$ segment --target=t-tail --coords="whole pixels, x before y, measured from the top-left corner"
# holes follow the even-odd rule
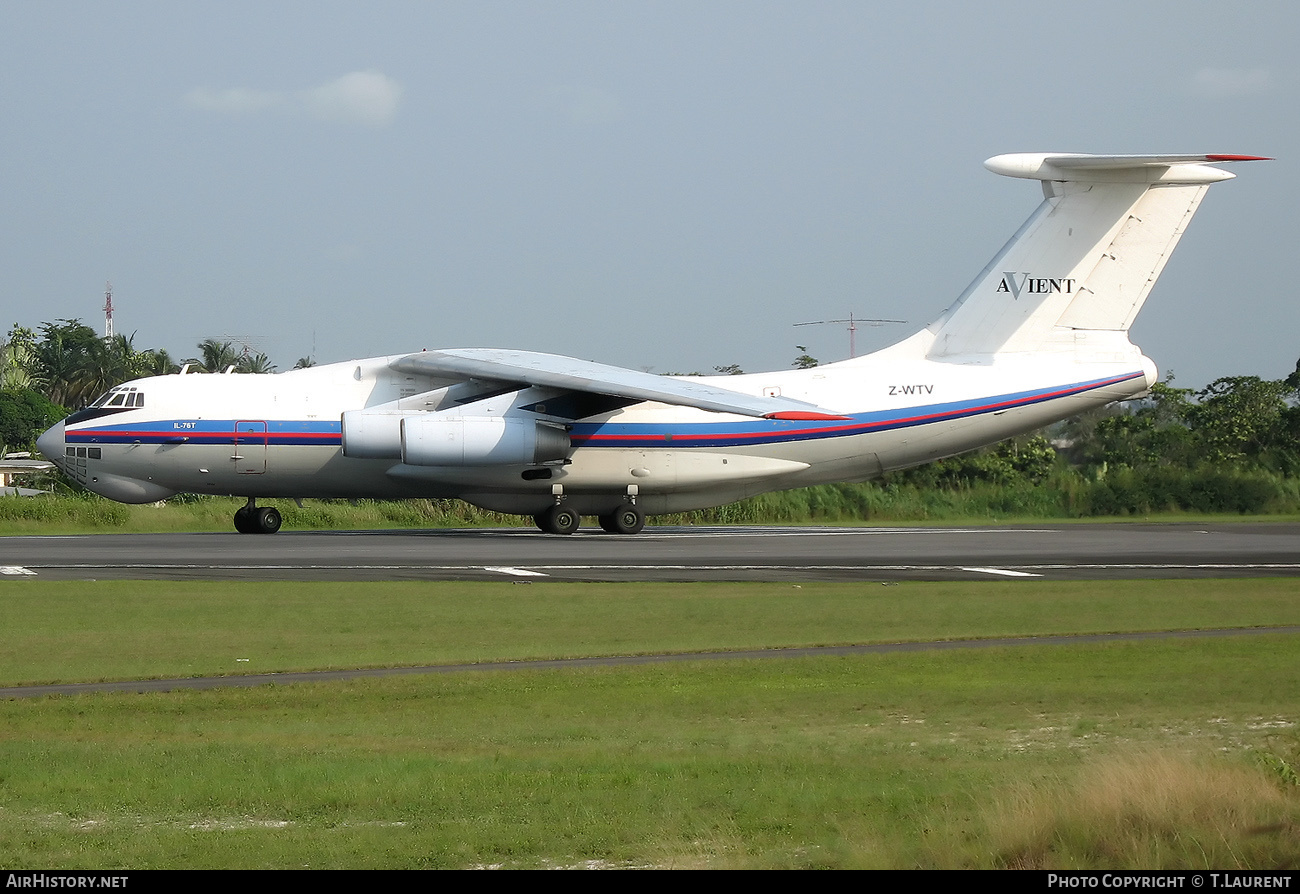
[[[933,336],[926,356],[935,361],[977,362],[992,355],[1050,353],[1071,355],[1079,362],[1119,359],[1117,354],[1136,353],[1126,334],[1211,184],[1235,177],[1212,164],[1264,159],[1240,155],[1101,155],[1027,153],[996,156],[985,162],[986,168],[1001,175],[1041,181],[1045,200],[960,297],[927,331]]]

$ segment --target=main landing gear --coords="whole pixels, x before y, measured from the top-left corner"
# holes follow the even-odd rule
[[[273,534],[280,530],[282,523],[281,514],[273,507],[256,508],[255,498],[250,497],[245,506],[236,511],[234,518],[234,525],[237,531],[242,534]]]
[[[645,522],[645,515],[635,503],[625,503],[614,511],[597,517],[601,527],[605,532],[621,534],[637,534],[643,529]],[[580,523],[580,515],[563,503],[559,503],[535,515],[534,520],[538,528],[547,533],[558,534],[571,534],[578,530]]]

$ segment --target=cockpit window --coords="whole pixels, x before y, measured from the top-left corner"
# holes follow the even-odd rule
[[[109,390],[92,403],[88,409],[107,407],[140,408],[144,406],[144,395],[135,388],[127,386],[119,386]]]

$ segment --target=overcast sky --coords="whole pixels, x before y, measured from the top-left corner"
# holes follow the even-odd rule
[[[859,2],[115,2],[0,2],[0,325],[76,317],[101,330],[104,281],[113,281],[116,329],[183,359],[207,336],[247,342],[285,369],[306,354],[324,362],[437,347],[500,346],[555,352],[658,372],[789,367],[801,343],[824,362],[848,356],[845,328],[792,324],[854,315],[909,320],[909,325],[858,330],[859,354],[903,337],[944,310],[1040,201],[1038,184],[988,174],[980,162],[1004,151],[1215,152],[1275,156],[1277,161],[1233,166],[1239,178],[1213,187],[1133,329],[1134,341],[1182,386],[1200,386],[1221,375],[1286,376],[1300,357],[1300,302],[1290,264],[1300,251],[1300,116],[1297,111],[1300,4],[1289,2],[866,3]]]

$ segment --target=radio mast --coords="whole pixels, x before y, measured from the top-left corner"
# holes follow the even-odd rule
[[[105,301],[103,309],[105,316],[105,339],[110,339],[114,336],[113,321],[113,315],[112,292],[111,282],[106,283]]]

